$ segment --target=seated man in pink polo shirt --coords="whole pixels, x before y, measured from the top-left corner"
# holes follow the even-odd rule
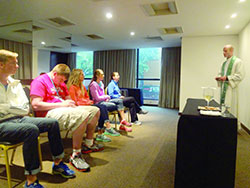
[[[98,108],[93,106],[76,106],[74,101],[70,99],[66,84],[63,82],[69,78],[70,70],[68,66],[64,64],[59,64],[54,67],[52,71],[46,74],[41,75],[32,81],[31,85],[31,89],[30,93],[31,99],[31,103],[37,117],[45,117],[57,119],[61,130],[68,130],[72,131],[72,138],[73,152],[70,158],[70,164],[78,170],[81,171],[89,171],[90,167],[81,156],[81,153],[88,153],[94,151],[99,151],[103,149],[103,146],[94,143],[93,139],[93,135],[99,118],[100,113]],[[85,143],[82,147],[82,141],[85,130],[87,133]]]

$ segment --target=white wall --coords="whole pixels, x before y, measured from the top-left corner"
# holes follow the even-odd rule
[[[42,50],[38,50],[38,60],[37,71],[39,75],[42,72],[46,72],[46,73],[50,71],[50,51]]]
[[[186,103],[187,98],[202,98],[202,91],[201,87],[211,86],[217,88],[217,84],[214,78],[216,77],[221,66],[224,61],[223,50],[224,45],[228,44],[232,44],[235,48],[235,55],[238,55],[238,35],[228,35],[226,36],[221,36],[199,37],[183,37],[182,42],[181,68],[180,98],[180,112],[182,112],[184,107]],[[219,89],[217,89],[215,93],[215,100],[219,102]]]
[[[248,127],[249,130],[250,128],[250,100],[248,96],[249,96],[250,92],[250,47],[250,23],[240,32],[239,37],[239,56],[242,60],[245,68],[245,77],[243,81],[241,82],[239,90],[240,91],[239,94],[239,118],[244,125]]]
[[[32,50],[32,78],[33,78],[37,77],[37,73],[38,59],[38,50],[37,49],[33,47]]]

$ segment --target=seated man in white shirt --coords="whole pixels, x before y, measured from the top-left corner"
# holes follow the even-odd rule
[[[7,142],[15,144],[16,143],[24,142],[23,147],[23,155],[25,167],[25,173],[27,180],[24,187],[27,188],[42,188],[43,186],[37,181],[37,174],[40,170],[40,166],[38,154],[38,141],[37,139],[40,133],[48,132],[50,147],[54,161],[52,169],[53,174],[59,174],[65,178],[71,178],[75,176],[74,171],[70,170],[62,161],[64,155],[64,151],[61,139],[59,127],[57,120],[48,118],[35,118],[26,116],[29,112],[29,102],[25,93],[19,80],[16,80],[10,77],[15,74],[18,68],[17,59],[18,54],[5,50],[0,50],[0,142]]]

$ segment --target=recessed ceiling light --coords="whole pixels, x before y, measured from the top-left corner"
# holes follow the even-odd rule
[[[40,43],[43,45],[47,44],[43,41]]]
[[[135,35],[135,32],[130,32],[130,35],[133,36]]]
[[[225,28],[228,29],[230,28],[230,25],[226,25]]]
[[[111,19],[112,18],[112,14],[110,13],[106,13],[106,18]]]
[[[237,15],[237,13],[235,13],[231,15],[231,18],[235,18]]]
[[[240,3],[247,1],[245,0],[239,0]]]

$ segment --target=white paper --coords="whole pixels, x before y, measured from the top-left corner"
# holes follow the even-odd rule
[[[221,116],[221,112],[217,111],[210,111],[200,110],[200,114],[202,115],[215,116]]]

